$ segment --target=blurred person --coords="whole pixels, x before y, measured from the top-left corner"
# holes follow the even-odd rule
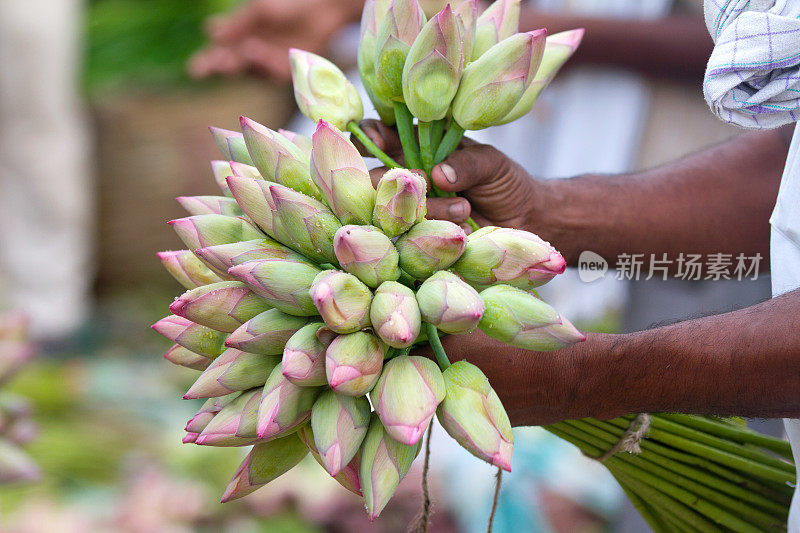
[[[81,0],[26,0],[3,2],[0,20],[0,202],[0,306],[18,310],[30,317],[32,334],[35,339],[59,340],[72,333],[87,315],[92,268],[90,262],[90,227],[93,196],[87,158],[87,136],[81,114],[78,92],[80,46],[79,35],[82,7]]]

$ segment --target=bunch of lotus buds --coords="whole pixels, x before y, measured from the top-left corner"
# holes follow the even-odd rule
[[[448,433],[475,456],[505,469],[511,469],[512,430],[500,400],[479,368],[462,360],[454,364],[409,354],[415,344],[439,343],[439,335],[467,334],[479,328],[495,339],[530,350],[550,350],[584,339],[582,334],[531,291],[565,270],[565,259],[549,244],[530,232],[489,226],[467,236],[462,228],[450,222],[425,219],[426,181],[406,168],[389,170],[374,188],[364,160],[345,133],[321,119],[311,140],[293,133],[274,131],[243,116],[240,133],[211,128],[226,160],[211,163],[223,195],[178,198],[190,216],[169,222],[187,248],[158,254],[166,269],[188,290],[170,305],[171,314],[152,327],[176,344],[164,356],[173,363],[203,371],[184,398],[207,400],[187,425],[184,442],[210,446],[254,446],[225,491],[223,501],[241,497],[283,474],[310,453],[326,471],[348,489],[363,496],[370,518],[379,515],[418,454],[422,437],[435,414]]]
[[[38,478],[39,470],[35,463],[19,448],[36,436],[36,428],[30,418],[30,406],[27,400],[16,395],[3,392],[0,396],[0,484],[32,480]],[[18,314],[8,314],[0,316],[0,386],[8,381],[33,356],[33,348],[27,337],[27,318]]]

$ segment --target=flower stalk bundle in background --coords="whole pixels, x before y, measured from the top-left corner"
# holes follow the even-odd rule
[[[363,496],[370,519],[378,516],[419,453],[422,436],[436,414],[444,429],[474,456],[510,471],[513,442],[509,420],[498,397],[479,368],[462,360],[451,365],[438,337],[480,330],[509,345],[536,351],[554,350],[585,337],[532,290],[565,270],[565,259],[548,243],[528,231],[494,227],[478,228],[468,237],[457,224],[425,219],[426,181],[380,151],[358,127],[364,111],[356,90],[334,64],[314,54],[293,49],[290,54],[296,100],[301,111],[318,124],[312,139],[287,131],[275,131],[242,116],[240,132],[210,129],[225,159],[212,162],[212,171],[224,195],[178,198],[190,216],[170,222],[188,249],[158,254],[166,268],[188,290],[169,307],[173,314],[153,326],[175,344],[165,356],[169,361],[203,372],[184,397],[208,399],[187,425],[184,442],[215,446],[254,446],[225,491],[223,502],[246,495],[291,469],[308,453],[345,488]],[[465,131],[507,123],[524,115],[580,42],[582,29],[545,37],[545,30],[517,34],[519,0],[499,0],[478,17],[476,0],[456,1],[428,20],[416,0],[369,0],[365,3],[358,60],[362,80],[383,120],[399,129],[406,167],[429,171],[456,149]],[[556,424],[547,428],[605,462],[653,526],[741,530],[784,525],[793,467],[770,452],[790,457],[785,445],[724,421],[678,416],[649,416],[647,437],[640,420],[575,421]],[[346,129],[390,169],[374,188],[364,160],[344,133]],[[437,362],[409,354],[413,345],[430,343]],[[605,453],[611,450],[641,451],[637,455]]]

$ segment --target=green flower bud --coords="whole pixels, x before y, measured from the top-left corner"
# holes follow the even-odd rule
[[[417,0],[393,0],[380,24],[377,35],[377,41],[375,67],[376,77],[376,94],[379,99],[389,105],[395,100],[399,100],[403,98],[402,79],[404,65],[411,46],[425,23],[425,13]]]
[[[421,324],[421,317],[419,307],[413,291],[402,284],[392,281],[387,281],[380,285],[375,292],[370,309],[370,319],[377,335],[388,345],[397,348],[402,348],[410,346],[420,334]]]
[[[368,286],[374,288],[388,280],[397,280],[400,276],[400,271],[398,266],[399,256],[393,244],[386,235],[374,226],[365,226],[348,225],[340,227],[334,237],[334,251],[339,262],[343,269],[356,276]]]
[[[224,396],[236,391],[240,391],[264,385],[270,372],[280,363],[280,357],[248,353],[229,347],[223,354],[216,358],[210,366],[203,372],[185,395],[183,399],[192,399]]]
[[[320,386],[328,384],[325,369],[325,353],[329,344],[332,339],[330,335],[321,334],[320,330],[325,325],[319,322],[314,322],[299,329],[286,343],[283,354],[282,367],[283,375],[293,383],[300,386]]]
[[[422,283],[417,292],[416,296],[423,320],[434,325],[440,330],[450,334],[459,334],[471,332],[477,327],[484,312],[484,305],[479,294],[475,290],[453,273],[445,271],[439,271]]]
[[[324,467],[332,476],[338,475],[351,461],[356,455],[366,434],[370,418],[370,402],[363,396],[359,397],[345,396],[329,390],[320,395],[312,408],[311,421],[315,444]]]
[[[227,334],[192,322],[182,317],[171,315],[160,320],[150,327],[165,337],[195,353],[213,358],[219,356],[225,349],[224,344]]]
[[[336,333],[353,333],[369,325],[369,310],[372,294],[368,287],[351,274],[333,270],[328,270],[320,273],[315,279],[309,291],[314,304],[328,327]]]
[[[291,315],[300,316],[313,316],[317,314],[317,310],[309,294],[309,290],[316,276],[322,270],[307,262],[293,260],[269,259],[270,260],[251,261],[232,267],[229,271],[230,275],[243,282],[256,293],[277,309]]]
[[[424,219],[426,212],[426,190],[427,186],[424,178],[415,173],[405,169],[393,169],[386,172],[381,178],[377,188],[375,206],[373,214],[373,223],[380,228],[389,238],[397,236],[407,231],[413,226]]]
[[[358,70],[366,91],[383,122],[391,126],[396,122],[391,102],[383,101],[376,97],[376,79],[375,64],[378,28],[380,23],[386,16],[391,0],[366,0],[363,10],[360,28],[361,32],[357,57]]]
[[[312,405],[321,389],[314,387],[301,387],[294,384],[283,376],[281,363],[272,370],[264,386],[258,413],[257,430],[257,438],[262,439],[274,439],[295,431],[310,418]]]
[[[477,19],[475,34],[475,39],[473,45],[471,59],[475,61],[493,46],[518,32],[520,8],[520,0],[496,0]]]
[[[195,254],[188,250],[181,250],[179,251],[170,251],[158,252],[157,255],[168,272],[182,285],[189,290],[207,284],[219,282],[225,280],[221,276],[208,268]],[[226,274],[227,268],[220,271]]]
[[[386,349],[385,345],[375,336],[366,332],[360,331],[354,333],[338,336],[331,343],[326,352],[326,373],[330,387],[339,393],[351,396],[362,396],[371,390],[380,376]]]
[[[459,258],[464,250],[467,238],[462,228],[452,222],[439,220],[424,220],[414,226],[405,234],[398,239],[395,245],[399,253],[399,265],[404,271],[418,279],[423,279],[427,278],[436,271],[448,268]]]
[[[360,464],[360,455],[357,453],[351,461],[333,478],[346,489],[358,496],[362,496],[359,479],[358,479]],[[312,455],[319,465],[325,468],[320,455],[316,447],[312,430],[310,425],[306,424],[299,429],[297,434],[306,445]]]
[[[229,281],[222,281],[193,289],[183,294],[170,305],[170,311],[177,315],[218,331],[233,332],[246,321],[263,312],[268,310],[272,307],[255,294],[241,282]]]
[[[295,333],[309,322],[309,318],[290,315],[282,312],[277,309],[271,309],[254,317],[242,325],[228,337],[225,342],[226,346],[252,353],[267,355],[282,355],[287,342]]]

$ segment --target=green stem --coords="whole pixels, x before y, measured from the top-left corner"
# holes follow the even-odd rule
[[[456,150],[465,132],[466,131],[453,120],[447,132],[438,147],[435,154],[434,161],[434,165],[441,163],[451,154]]]
[[[355,121],[352,121],[347,124],[347,130],[355,136],[373,156],[380,160],[383,164],[389,168],[401,168],[401,166],[377,146],[366,134]]]
[[[432,126],[432,122],[424,122],[420,121],[418,125],[418,132],[423,170],[424,170],[429,176],[433,167],[433,160],[434,156],[433,151],[431,134]]]
[[[437,328],[433,325],[429,323],[425,323],[428,340],[436,358],[438,364],[443,371],[447,369],[451,364],[445,352],[438,334]]]
[[[441,142],[444,130],[446,123],[446,119],[441,119],[433,122],[433,125],[431,131],[431,141],[432,153],[435,155]]]
[[[413,117],[405,104],[401,102],[394,102],[394,112],[396,120],[398,133],[403,149],[406,167],[414,169],[422,169],[422,164],[420,157],[419,148],[414,134],[413,125]]]

